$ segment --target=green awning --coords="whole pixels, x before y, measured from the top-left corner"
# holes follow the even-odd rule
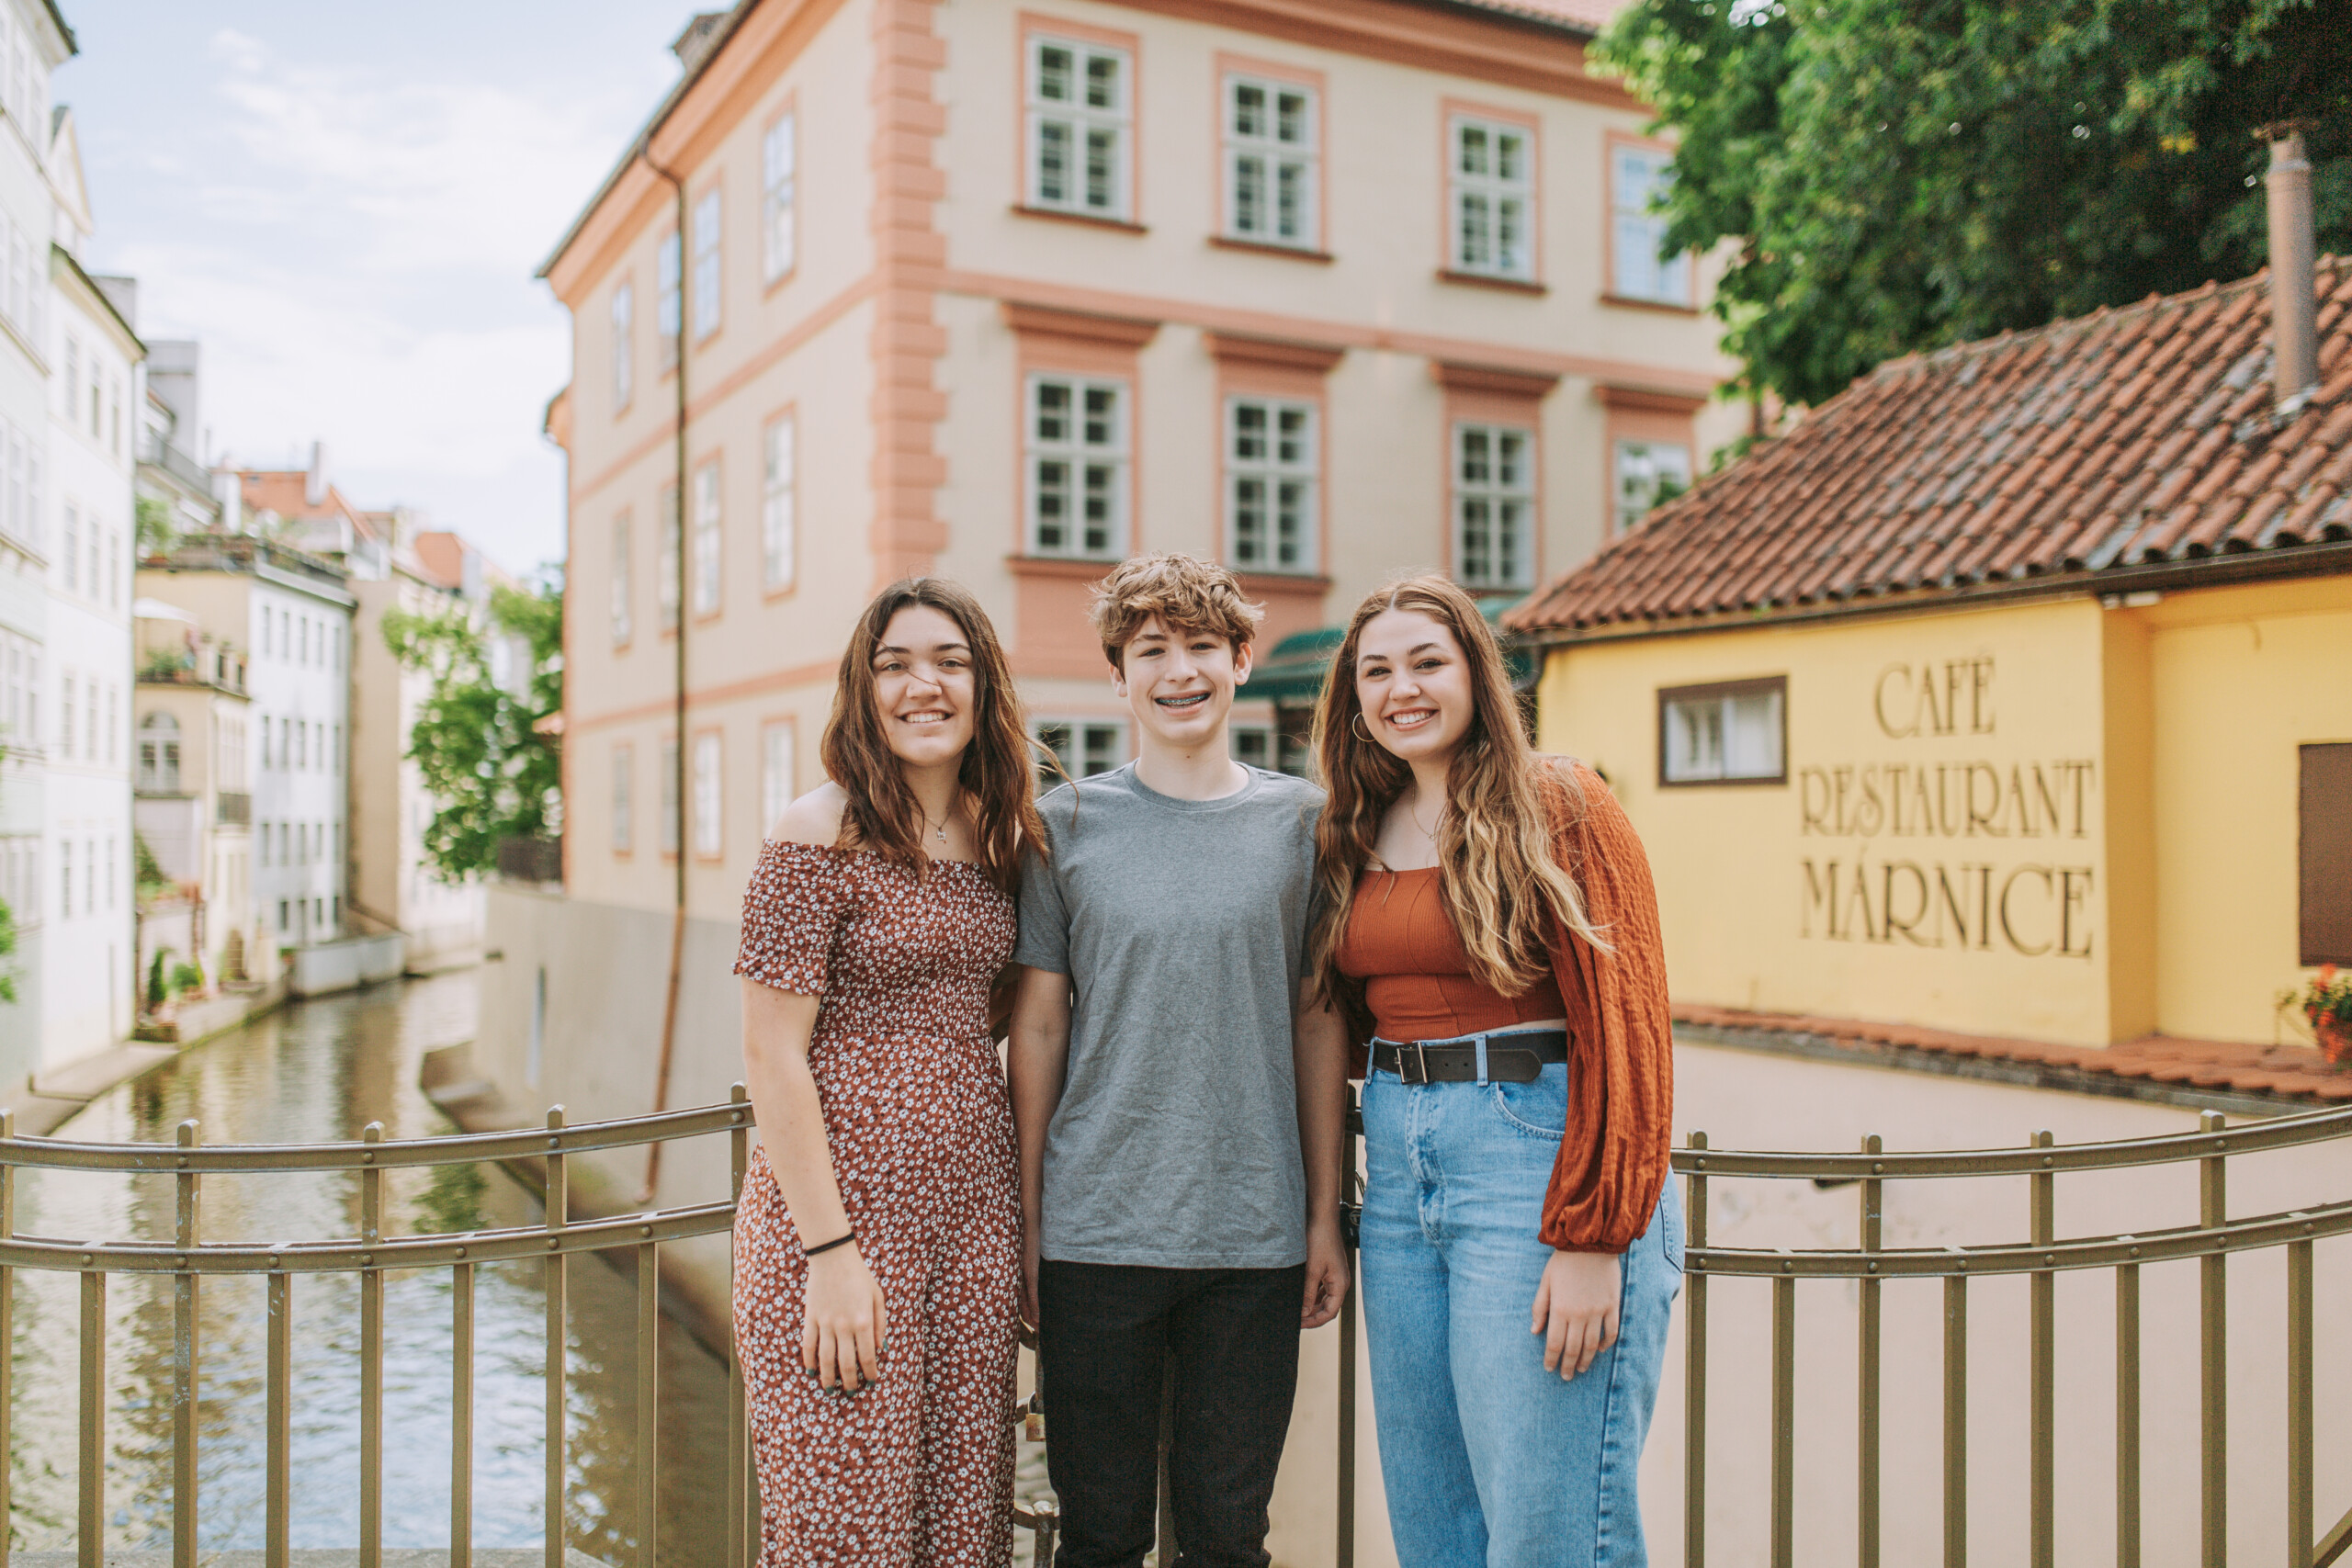
[[[1247,684],[1237,694],[1243,699],[1270,700],[1283,707],[1311,707],[1318,699],[1333,657],[1345,639],[1344,626],[1328,626],[1285,636],[1254,669]],[[1530,690],[1541,669],[1535,653],[1505,644],[1507,671],[1515,690]],[[1521,601],[1522,595],[1492,595],[1478,600],[1480,610],[1490,624],[1498,627],[1501,615]]]

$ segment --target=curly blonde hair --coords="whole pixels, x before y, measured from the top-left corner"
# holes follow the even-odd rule
[[[1211,633],[1227,638],[1237,652],[1252,642],[1264,611],[1246,601],[1235,574],[1223,565],[1179,552],[1133,558],[1114,569],[1093,590],[1091,617],[1111,667],[1120,671],[1124,649],[1146,621],[1156,615],[1171,630]]]

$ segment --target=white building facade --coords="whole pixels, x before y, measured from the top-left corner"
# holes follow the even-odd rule
[[[44,840],[57,890],[44,936],[40,1044],[41,1065],[55,1065],[105,1048],[126,1036],[136,1015],[134,854],[131,782],[133,481],[143,349],[125,311],[136,296],[123,281],[104,288],[85,272],[78,256],[92,230],[71,111],[56,114],[47,163],[55,200],[55,242],[44,251],[51,373],[44,498],[48,550],[46,644],[54,698],[44,806]]]
[[[334,940],[343,930],[345,897],[349,667],[354,596],[339,584],[265,563],[255,567],[245,645],[253,650],[249,672],[253,737],[254,890],[264,929],[282,949]]]

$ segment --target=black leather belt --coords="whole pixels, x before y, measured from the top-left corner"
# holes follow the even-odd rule
[[[1563,1030],[1495,1032],[1440,1041],[1400,1043],[1376,1039],[1371,1044],[1370,1067],[1393,1072],[1407,1085],[1467,1081],[1532,1082],[1539,1077],[1544,1065],[1566,1062],[1568,1035]]]

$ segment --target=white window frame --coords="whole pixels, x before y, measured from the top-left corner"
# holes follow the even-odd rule
[[[1318,568],[1320,409],[1314,400],[1241,392],[1225,400],[1226,559],[1238,571],[1310,575]],[[1282,525],[1286,517],[1295,523],[1295,536],[1285,538]],[[1299,434],[1284,433],[1283,423],[1297,420]],[[1249,422],[1254,413],[1261,423],[1253,442]],[[1255,533],[1244,529],[1253,510],[1258,517]],[[1255,486],[1260,499],[1255,508],[1245,499]]]
[[[1070,779],[1077,780],[1118,768],[1132,756],[1125,720],[1102,717],[1043,717],[1033,720],[1030,734],[1038,746],[1054,753]],[[1038,771],[1041,791],[1058,786],[1062,780],[1038,757]]]
[[[633,792],[634,749],[630,743],[619,743],[612,750],[610,781],[611,797],[611,849],[616,855],[632,855],[634,841]]]
[[[1037,371],[1027,378],[1023,396],[1025,534],[1032,556],[1114,561],[1125,556],[1130,513],[1129,383],[1122,378]],[[1090,547],[1086,536],[1090,525],[1084,514],[1089,494],[1101,493],[1107,502],[1101,545]],[[1046,399],[1057,388],[1067,399],[1061,436],[1047,434]],[[1111,402],[1108,419],[1097,422],[1087,411],[1091,400],[1106,394]],[[1046,502],[1057,492],[1065,503],[1060,519],[1048,522]],[[1066,476],[1057,491],[1049,482],[1049,473],[1057,465]],[[1090,429],[1099,422],[1105,431],[1102,441],[1090,440]],[[1048,528],[1061,529],[1059,540],[1048,539]],[[1099,473],[1103,481],[1098,492],[1092,481]]]
[[[696,201],[691,212],[693,254],[692,316],[695,341],[699,343],[718,332],[722,321],[724,224],[721,186],[714,185]]]
[[[1487,421],[1456,421],[1452,446],[1454,506],[1454,557],[1457,581],[1467,589],[1501,591],[1531,588],[1534,580],[1534,539],[1537,517],[1535,476],[1536,434],[1534,428]],[[1515,443],[1518,449],[1515,475],[1510,472],[1506,452]],[[1505,523],[1505,513],[1515,507],[1519,517],[1515,530]],[[1473,449],[1483,444],[1487,451],[1481,462]]]
[[[692,752],[693,837],[696,858],[718,859],[724,852],[723,809],[724,790],[722,734],[715,729],[695,734]]]
[[[1522,122],[1457,113],[1449,118],[1446,140],[1448,179],[1448,254],[1451,269],[1466,274],[1532,282],[1535,276],[1535,239],[1538,212],[1534,171],[1535,131]],[[1517,173],[1508,175],[1499,166],[1506,140],[1515,140],[1519,150]],[[1517,250],[1506,246],[1502,219],[1517,204]],[[1474,157],[1473,146],[1482,141],[1485,152]],[[1483,226],[1474,227],[1474,216],[1484,213]]]
[[[632,406],[634,385],[633,333],[633,281],[624,277],[614,289],[609,312],[611,339],[613,410],[616,415]]]
[[[1134,55],[1128,49],[1042,33],[1030,34],[1025,46],[1025,186],[1028,206],[1120,221],[1131,220]],[[1056,53],[1067,55],[1069,98],[1049,97],[1049,65]],[[1111,82],[1110,102],[1090,102],[1091,85],[1106,71]],[[1058,185],[1047,169],[1048,145],[1058,142],[1064,159]],[[1097,145],[1102,145],[1105,179],[1098,185],[1093,175]]]
[[[1613,520],[1617,533],[1628,532],[1641,525],[1658,502],[1657,453],[1669,452],[1679,455],[1678,493],[1690,488],[1692,481],[1693,455],[1688,443],[1621,436],[1612,444],[1611,469]]]
[[[1221,115],[1225,152],[1225,232],[1229,239],[1314,251],[1320,245],[1318,97],[1313,85],[1274,77],[1231,72],[1225,77]],[[1258,94],[1257,124],[1247,123],[1245,99]],[[1288,115],[1285,98],[1298,101],[1295,122]],[[1295,137],[1284,133],[1295,123]]]
[[[788,412],[772,420],[763,430],[763,487],[761,517],[763,590],[773,593],[793,588],[797,572],[797,413]]]
[[[683,285],[683,240],[680,231],[673,228],[657,243],[656,253],[658,364],[665,373],[676,367],[679,327],[684,306]]]
[[[723,484],[719,457],[711,457],[697,468],[694,473],[693,586],[693,609],[697,617],[718,615],[721,605],[723,558]]]
[[[797,264],[797,111],[786,111],[770,125],[762,137],[763,200],[762,225],[763,280],[770,285],[788,275]]]
[[[1619,297],[1682,307],[1693,306],[1691,255],[1686,251],[1668,260],[1659,260],[1658,251],[1668,223],[1665,216],[1648,209],[1649,196],[1672,182],[1672,153],[1661,149],[1614,141],[1610,148],[1609,181],[1611,205],[1611,292]]]
[[[613,518],[611,542],[610,626],[613,647],[624,648],[629,645],[634,635],[631,610],[632,514],[625,510]]]
[[[1659,784],[1668,787],[1707,784],[1774,784],[1787,782],[1787,678],[1776,676],[1659,690],[1657,694]]]
[[[795,797],[794,793],[797,765],[797,726],[790,718],[767,721],[761,728],[763,834],[774,828]]]

